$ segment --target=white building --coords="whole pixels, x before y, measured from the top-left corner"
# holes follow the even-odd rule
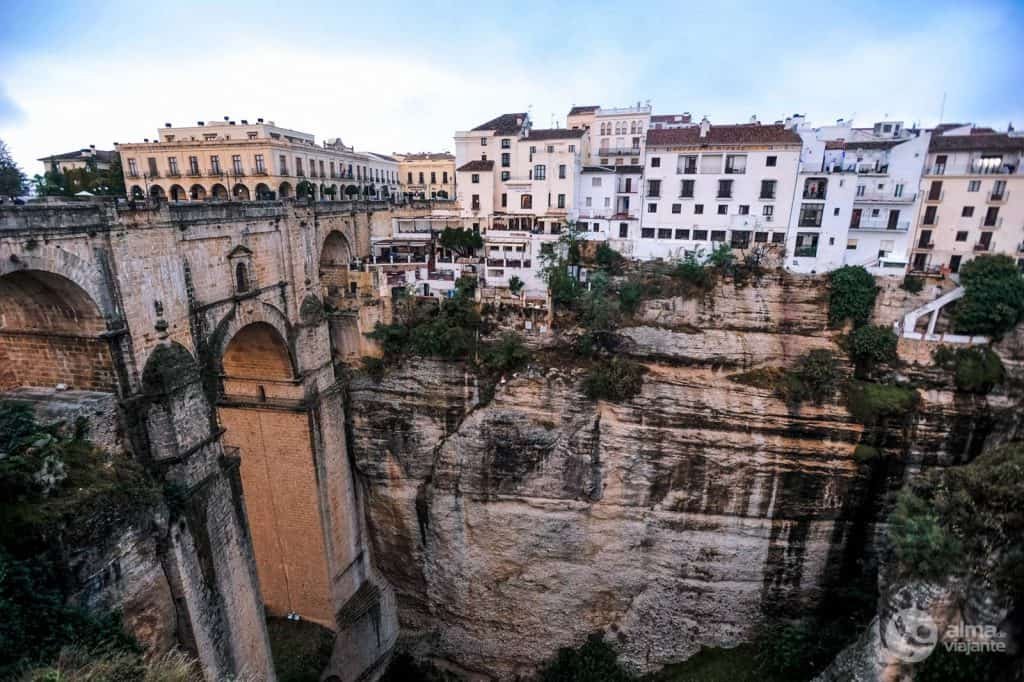
[[[533,129],[527,113],[512,113],[502,115],[470,130],[455,133],[457,199],[465,225],[483,233],[487,260],[484,276],[484,286],[506,286],[514,275],[525,283],[527,294],[543,293],[547,288],[540,275],[542,265],[541,252],[544,244],[556,241],[565,223],[578,218],[582,164],[588,142],[587,131],[581,128]]]
[[[617,108],[604,108],[596,106],[579,106],[571,108],[567,121],[567,128],[588,130],[590,139],[589,151],[584,160],[585,165],[643,166],[646,131],[650,128],[651,114],[651,105],[638,103],[634,106]]]
[[[583,231],[582,237],[590,240],[609,241],[612,247],[627,257],[632,257],[634,250],[634,237],[639,234],[639,200],[642,183],[642,166],[584,166],[581,173],[581,194],[577,219],[577,227]]]
[[[919,183],[929,141],[929,133],[904,128],[901,121],[878,122],[870,129],[854,129],[850,123],[841,121],[836,125],[814,129],[802,126],[798,130],[804,142],[797,192],[792,212],[793,220],[787,245],[787,267],[798,272],[823,272],[847,265],[861,265],[876,274],[902,274],[906,268],[910,251],[911,227],[916,210]]]
[[[652,129],[646,134],[646,159],[643,178],[640,235],[636,238],[633,256],[641,259],[682,257],[688,252],[708,252],[718,244],[729,243],[736,249],[774,244],[781,247],[785,242],[801,149],[801,139],[792,129],[780,124],[713,125],[705,118],[698,126]]]

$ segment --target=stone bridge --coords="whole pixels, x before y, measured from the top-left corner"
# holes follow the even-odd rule
[[[330,672],[341,680],[355,679],[381,664],[398,631],[390,590],[376,574],[368,553],[359,489],[346,447],[343,391],[336,372],[337,360],[359,352],[350,346],[371,321],[359,307],[349,315],[325,312],[325,299],[349,300],[372,287],[366,273],[349,273],[351,259],[369,254],[371,235],[389,235],[393,215],[416,215],[416,208],[330,202],[271,201],[160,205],[127,209],[107,203],[44,205],[0,209],[0,391],[15,392],[31,387],[105,393],[114,397],[126,446],[161,479],[185,491],[186,506],[162,558],[177,578],[171,590],[179,613],[178,640],[196,651],[208,679],[224,679],[244,672],[263,680],[275,678],[263,613],[301,616],[339,632]]]

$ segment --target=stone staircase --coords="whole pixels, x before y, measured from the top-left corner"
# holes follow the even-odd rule
[[[958,287],[918,308],[907,313],[902,320],[894,323],[894,330],[897,335],[909,339],[931,341],[955,344],[988,344],[990,340],[987,336],[974,336],[935,332],[936,325],[942,308],[964,296],[966,290],[962,287]],[[916,327],[919,320],[926,315],[930,316],[926,333],[917,332]]]

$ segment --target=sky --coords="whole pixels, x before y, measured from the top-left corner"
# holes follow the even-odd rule
[[[384,152],[455,150],[451,136],[505,112],[529,111],[537,128],[563,124],[571,105],[624,106],[650,100],[656,114],[690,112],[719,123],[778,120],[799,112],[818,125],[849,117],[865,127],[886,117],[927,126],[941,122],[970,121],[1004,130],[1009,122],[1024,130],[1024,2],[913,0],[906,2],[690,2],[651,0],[644,2],[508,2],[489,7],[480,2],[248,2],[175,0],[167,3],[0,0],[0,137],[29,176],[42,171],[38,158],[95,144],[100,149],[153,137],[164,122],[189,126],[200,120],[263,118],[323,139],[338,137],[358,150]]]

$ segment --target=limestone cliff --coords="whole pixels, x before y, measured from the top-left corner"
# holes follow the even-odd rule
[[[703,299],[649,301],[622,332],[623,350],[648,367],[641,394],[621,405],[588,400],[580,390],[582,372],[571,361],[536,363],[500,385],[490,403],[480,404],[475,375],[462,365],[417,359],[389,372],[380,382],[361,376],[351,382],[349,415],[354,459],[365,489],[366,511],[376,560],[396,590],[402,631],[414,648],[483,676],[502,679],[528,673],[562,646],[578,646],[595,629],[613,632],[618,650],[633,669],[644,672],[689,657],[703,645],[730,645],[746,639],[765,616],[800,612],[816,604],[857,558],[872,554],[885,492],[899,486],[907,468],[950,463],[969,457],[992,427],[1015,407],[1003,397],[965,399],[937,380],[924,392],[916,420],[886,437],[897,457],[869,467],[852,456],[863,429],[838,401],[795,409],[770,390],[731,381],[729,375],[757,366],[785,366],[812,348],[837,348],[835,335],[827,330],[822,280],[774,275],[744,287],[728,283]]]

